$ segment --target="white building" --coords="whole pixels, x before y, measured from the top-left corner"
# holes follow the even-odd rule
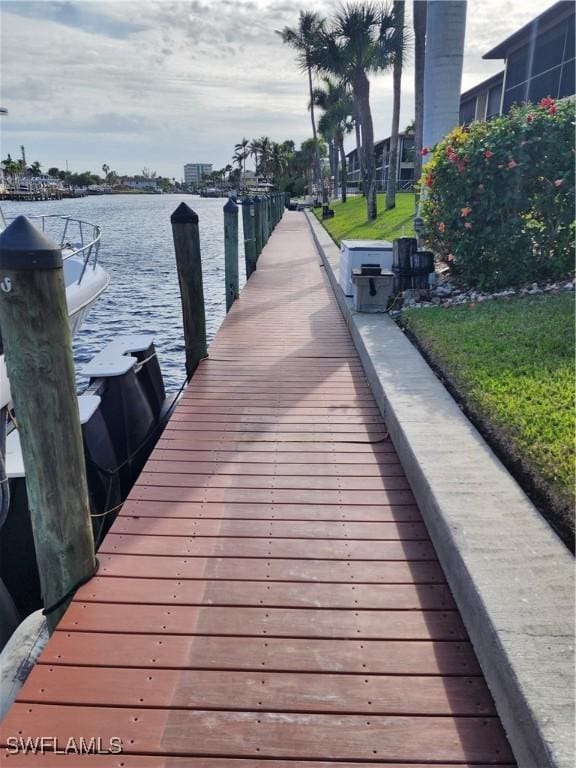
[[[184,180],[186,184],[195,185],[200,184],[203,180],[204,175],[212,173],[213,164],[207,163],[189,163],[184,166]]]

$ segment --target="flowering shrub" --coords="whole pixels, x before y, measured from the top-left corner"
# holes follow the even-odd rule
[[[573,270],[574,207],[574,100],[558,102],[546,97],[537,105],[514,107],[508,115],[454,129],[445,139],[437,144],[423,172],[422,216],[425,227],[425,238],[429,247],[450,263],[454,272],[467,284],[485,289],[521,284],[535,280],[563,278]]]

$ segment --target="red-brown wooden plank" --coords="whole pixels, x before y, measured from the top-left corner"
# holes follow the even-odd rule
[[[282,442],[267,441],[260,444],[248,442],[234,442],[224,439],[218,441],[214,440],[185,439],[181,436],[168,438],[162,435],[157,444],[157,448],[205,452],[232,452],[236,454],[250,453],[265,454],[263,453],[298,454],[314,454],[313,459],[317,458],[319,453],[329,457],[331,461],[333,455],[338,460],[345,453],[347,461],[354,462],[363,460],[362,456],[393,452],[394,449],[390,441],[381,441],[377,443],[356,443],[352,442],[338,443],[306,441]],[[353,454],[362,454],[360,459]]]
[[[388,472],[383,472],[374,477],[349,477],[317,476],[307,475],[303,476],[283,475],[237,475],[217,474],[207,475],[179,473],[177,466],[168,463],[161,471],[150,472],[146,469],[141,474],[138,480],[138,485],[186,488],[208,488],[291,489],[310,491],[315,490],[371,491],[406,490],[409,485],[403,473],[396,467],[392,466]]]
[[[228,538],[208,537],[197,538],[181,536],[142,536],[109,532],[100,548],[101,552],[112,554],[116,552],[126,554],[215,557],[298,558],[302,559],[353,560],[436,560],[435,554],[431,543],[419,541],[348,541],[336,540]]]
[[[105,739],[121,734],[126,753],[163,753],[187,755],[236,756],[319,759],[362,760],[415,761],[506,762],[512,757],[501,726],[497,718],[380,716],[324,715],[198,711],[88,707],[75,706],[72,718],[70,707],[23,703],[14,705],[3,725],[2,738],[20,731],[27,734],[49,734],[64,742],[71,736],[77,739],[98,733]]]
[[[257,489],[178,487],[147,485],[137,483],[130,493],[129,498],[134,499],[162,501],[233,502],[261,504],[302,504],[369,505],[415,504],[411,491],[404,490],[368,491],[277,489]]]
[[[308,504],[302,505],[280,504],[251,504],[227,502],[180,502],[144,501],[133,499],[126,501],[119,515],[147,516],[169,518],[232,519],[275,520],[323,520],[379,523],[384,522],[420,522],[422,519],[416,505],[412,504],[397,505],[365,506]]]
[[[287,637],[322,637],[334,639],[379,639],[464,640],[468,637],[457,611],[389,611],[273,608],[165,606],[131,604],[93,603],[74,601],[58,625],[62,630],[148,633]]]
[[[258,758],[239,759],[233,758],[178,757],[122,754],[118,755],[102,755],[92,754],[81,757],[81,765],[90,768],[263,768],[263,762]],[[47,754],[9,754],[11,768],[28,768],[33,765],[42,768],[71,768],[70,755],[46,753]],[[309,761],[291,760],[288,767],[285,761],[266,760],[264,768],[358,768],[358,764],[339,761]],[[424,763],[390,763],[370,762],[371,768],[425,768]],[[493,768],[494,765],[462,763],[444,763],[436,763],[433,768]],[[498,763],[499,768],[514,768],[512,763]]]
[[[91,667],[67,667],[65,675],[54,678],[54,666],[38,665],[31,673],[22,701],[76,705],[198,709],[250,710],[274,712],[353,713],[372,715],[495,715],[494,704],[482,677],[420,677],[404,676],[400,688],[397,677],[383,676],[230,671],[124,669],[100,667],[96,675]]]
[[[326,462],[322,464],[280,463],[274,460],[274,454],[268,460],[259,462],[201,461],[194,460],[194,452],[174,451],[155,451],[146,465],[146,472],[172,472],[194,474],[243,475],[264,475],[310,477],[377,477],[404,474],[400,463],[394,454],[383,454],[385,460],[378,462],[374,461],[363,464],[333,464]]]
[[[335,522],[254,520],[235,520],[223,519],[209,520],[154,517],[139,517],[136,512],[133,516],[124,513],[115,521],[113,529],[115,533],[139,534],[146,535],[243,537],[270,538],[302,538],[363,540],[428,540],[428,533],[423,523],[409,522],[402,523],[392,522]]]
[[[301,559],[273,559],[198,557],[155,556],[120,554],[106,554],[101,550],[98,554],[100,564],[99,573],[103,575],[177,579],[184,578],[278,581],[299,581],[337,583],[411,583],[416,584],[443,583],[445,578],[437,561],[352,561]]]
[[[351,609],[417,610],[421,608],[431,610],[456,609],[448,587],[444,585],[364,585],[328,584],[293,582],[282,582],[215,580],[215,581],[109,577],[105,576],[95,578],[78,590],[76,596],[78,600],[86,602],[101,602],[176,605],[217,605]]]
[[[233,669],[327,673],[407,675],[475,676],[482,674],[470,642],[368,640],[343,640],[243,637],[241,641],[236,637],[136,634],[109,634],[98,632],[65,631],[59,630],[52,637],[41,657],[40,663],[145,668],[160,668]]]

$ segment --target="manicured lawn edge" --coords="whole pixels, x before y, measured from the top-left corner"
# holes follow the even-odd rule
[[[415,212],[415,197],[413,193],[397,193],[395,209],[385,210],[385,196],[382,192],[377,195],[378,205],[378,215],[376,220],[369,222],[366,217],[366,199],[361,196],[355,196],[349,197],[346,203],[336,200],[331,201],[330,206],[335,210],[335,216],[330,219],[322,220],[322,208],[312,209],[313,213],[335,243],[339,245],[342,239],[358,239],[391,240],[403,236],[414,236],[413,223]]]
[[[404,317],[400,316],[397,321],[407,337],[418,350],[466,415],[478,430],[500,460],[519,484],[543,516],[573,553],[575,548],[574,509],[573,497],[568,493],[564,494],[556,492],[530,461],[523,456],[514,443],[469,397],[458,380],[430,348],[426,341],[418,337],[407,324]]]

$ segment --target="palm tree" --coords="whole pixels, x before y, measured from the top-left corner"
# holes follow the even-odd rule
[[[309,89],[310,115],[314,145],[318,151],[316,123],[313,106],[313,92],[312,73],[313,67],[312,52],[318,42],[318,37],[322,33],[324,22],[317,13],[310,11],[300,11],[297,29],[286,27],[282,30],[276,31],[285,43],[297,51],[297,58],[302,70],[307,71]],[[316,150],[315,161],[315,168],[316,184],[319,191],[321,185],[321,169],[320,154]]]
[[[29,170],[33,177],[34,176],[39,176],[41,173],[41,169],[42,165],[39,161],[35,161],[30,165]]]
[[[425,48],[426,30],[427,0],[413,0],[413,19],[415,62],[414,84],[415,92],[414,148],[414,178],[417,183],[421,175],[422,163],[423,133],[424,89]]]
[[[242,153],[236,152],[233,157],[233,163],[237,165],[239,170],[242,174],[242,181],[244,184],[244,174],[243,170],[245,162],[247,155],[246,153]]]
[[[370,106],[370,82],[367,74],[388,69],[398,54],[397,47],[404,39],[396,34],[398,25],[393,11],[375,2],[349,2],[337,14],[331,27],[320,31],[317,44],[312,53],[312,62],[318,71],[333,75],[350,85],[361,125],[368,219],[375,219],[377,214],[376,187],[376,171],[373,122]]]
[[[104,163],[102,166],[102,171],[104,175],[104,179],[106,180],[110,171],[110,167],[108,164]]]
[[[289,159],[289,152],[284,144],[274,143],[272,146],[270,156],[270,167],[273,178],[276,181],[282,176],[288,167]]]
[[[391,209],[395,207],[399,138],[399,127],[401,92],[401,83],[403,60],[403,53],[405,48],[404,31],[404,0],[396,0],[393,4],[393,14],[397,25],[394,34],[402,38],[394,44],[395,54],[393,68],[393,112],[386,194],[386,209]]]
[[[250,143],[248,149],[249,155],[253,157],[255,164],[255,172],[257,176],[259,167],[259,159],[261,151],[261,144],[259,139],[253,139]]]
[[[261,172],[267,177],[270,171],[270,161],[271,157],[272,143],[268,137],[264,136],[259,139],[260,153],[260,160]]]
[[[250,143],[247,138],[243,137],[241,141],[235,145],[234,149],[237,154],[241,155],[243,159],[243,163],[241,167],[242,173],[242,186],[245,187],[245,161],[248,156],[248,147]]]
[[[319,122],[319,128],[322,135],[329,138],[334,148],[333,156],[331,160],[337,196],[339,164],[340,160],[342,164],[342,201],[346,203],[346,184],[347,180],[346,159],[344,148],[344,134],[352,130],[351,116],[354,112],[354,104],[347,85],[343,82],[337,83],[327,77],[323,78],[324,87],[316,88],[313,93],[314,103],[325,111]]]

